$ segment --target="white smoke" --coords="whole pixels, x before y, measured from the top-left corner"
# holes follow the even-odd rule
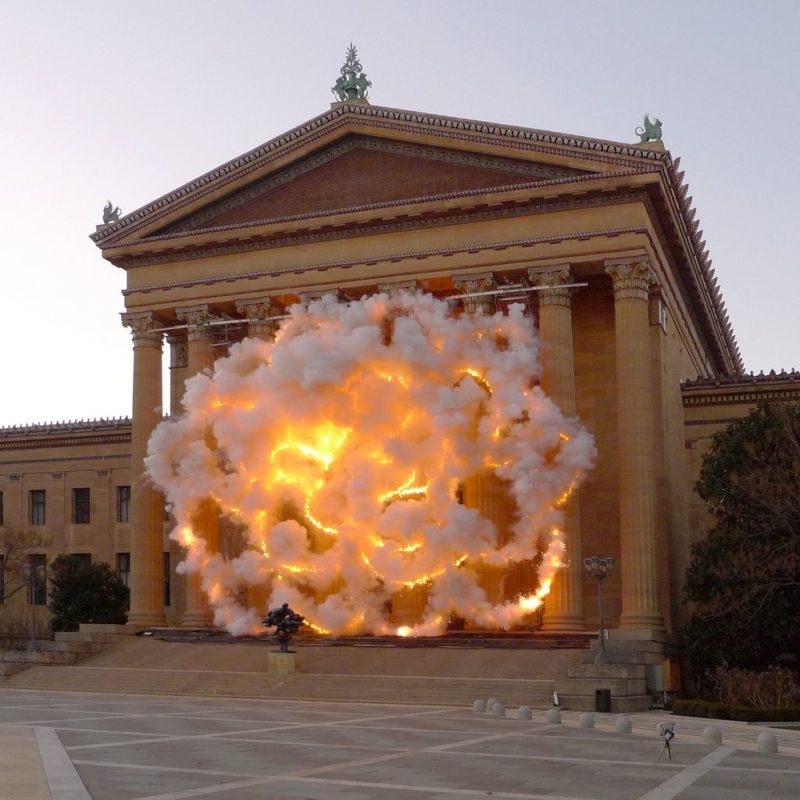
[[[272,343],[249,338],[231,348],[230,355],[217,361],[212,376],[198,375],[187,381],[183,417],[162,423],[152,435],[146,468],[178,519],[172,536],[189,550],[179,570],[200,573],[218,624],[236,634],[257,631],[266,608],[246,608],[240,601],[243,587],[269,587],[269,605],[288,602],[319,629],[336,633],[439,633],[453,614],[483,626],[510,627],[539,605],[565,556],[561,507],[594,460],[594,442],[576,419],[565,418],[534,382],[538,371],[538,344],[530,319],[517,304],[506,314],[454,316],[446,303],[424,294],[376,295],[344,305],[331,296],[293,308]],[[489,472],[502,479],[517,509],[506,543],[501,546],[493,522],[458,502],[459,485],[470,476]],[[493,606],[480,584],[478,565],[507,566],[538,558],[538,589]],[[235,558],[208,552],[201,531],[192,528],[199,506],[210,499],[244,532],[245,547]],[[389,620],[390,597],[409,587],[426,587],[428,601],[420,624],[398,630]]]

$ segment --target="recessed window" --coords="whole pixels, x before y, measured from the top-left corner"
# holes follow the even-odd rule
[[[4,509],[3,496],[3,492],[0,492],[0,526],[4,525]]]
[[[121,552],[116,554],[116,571],[118,576],[126,586],[129,586],[130,568],[130,553],[126,552]]]
[[[170,580],[171,576],[170,565],[170,552],[163,552],[163,588],[164,606],[171,606],[171,584]]]
[[[31,490],[29,493],[29,523],[32,525],[46,525],[46,490]]]
[[[131,486],[116,486],[117,496],[117,522],[124,523],[130,522]]]
[[[36,606],[46,605],[47,599],[47,587],[46,570],[47,556],[44,554],[31,554],[26,557],[31,568],[31,580],[29,584],[28,597],[29,602]]]
[[[73,524],[88,524],[90,521],[90,492],[89,488],[74,488],[72,491],[73,507]]]

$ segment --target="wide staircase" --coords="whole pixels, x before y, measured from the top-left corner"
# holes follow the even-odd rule
[[[267,653],[275,647],[270,641],[240,643],[225,638],[157,631],[155,636],[83,634],[84,638],[108,648],[73,664],[34,664],[0,682],[2,688],[72,691],[238,697],[470,706],[474,700],[493,696],[510,706],[548,707],[557,677],[578,661],[586,646],[583,640],[514,639],[465,637],[430,643],[409,642],[388,639],[340,640],[299,640],[291,646],[298,652],[300,672],[286,677],[267,674]]]

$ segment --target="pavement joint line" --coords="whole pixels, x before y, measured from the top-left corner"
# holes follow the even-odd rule
[[[672,800],[702,777],[726,758],[735,752],[735,747],[721,746],[696,762],[639,797],[638,800]]]
[[[337,779],[325,779],[309,777],[299,777],[291,780],[301,783],[319,783],[368,788],[377,788],[385,790],[394,790],[458,795],[472,797],[486,797],[489,793],[492,797],[505,798],[512,800],[593,800],[585,795],[580,797],[549,794],[537,794],[501,791],[497,790],[492,791],[438,786],[401,784]],[[151,800],[149,797],[141,800]]]
[[[416,712],[412,714],[397,714],[380,716],[363,719],[323,722],[311,722],[288,725],[252,728],[239,731],[219,732],[204,734],[182,735],[172,735],[148,739],[137,742],[136,740],[123,742],[101,743],[71,746],[67,750],[99,749],[140,744],[149,744],[161,742],[184,740],[217,739],[224,740],[225,737],[251,733],[272,732],[279,730],[286,730],[313,727],[333,727],[348,722],[403,718],[414,716],[434,715],[442,712],[439,710],[431,710],[422,712]]]
[[[263,774],[243,773],[218,770],[207,770],[195,768],[169,767],[147,764],[140,764],[120,762],[108,762],[100,760],[74,760],[73,764],[89,766],[105,767],[116,769],[128,769],[142,771],[187,773],[199,775],[218,776],[237,777],[242,779],[247,778],[264,778]]]
[[[34,732],[41,759],[52,800],[92,800],[70,759],[63,747],[54,729],[43,727],[35,727]]]

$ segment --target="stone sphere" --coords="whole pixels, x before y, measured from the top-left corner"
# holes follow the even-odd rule
[[[491,708],[491,714],[494,716],[505,717],[505,708],[504,704],[499,702],[495,702]]]
[[[487,713],[491,713],[492,708],[495,703],[499,702],[498,698],[492,697],[486,702],[486,706],[485,708]]]
[[[525,720],[532,720],[532,711],[531,707],[523,705],[519,707],[517,714],[518,719]]]
[[[594,728],[594,714],[586,712],[588,713],[582,713],[579,718],[579,724],[581,728]]]
[[[622,715],[616,718],[615,725],[615,732],[623,734],[629,734],[632,730],[632,726],[630,718],[626,716]]]
[[[473,710],[476,712],[485,712],[486,708],[486,703],[482,700],[476,700],[473,704]]]
[[[722,733],[720,728],[716,726],[707,726],[703,732],[703,738],[704,744],[711,746],[718,746],[722,744]]]
[[[555,724],[561,724],[562,721],[560,709],[556,708],[552,708],[547,711],[546,719],[548,723]]]
[[[770,732],[764,732],[758,735],[757,741],[758,751],[766,753],[776,753],[778,750],[778,743],[775,734]]]

